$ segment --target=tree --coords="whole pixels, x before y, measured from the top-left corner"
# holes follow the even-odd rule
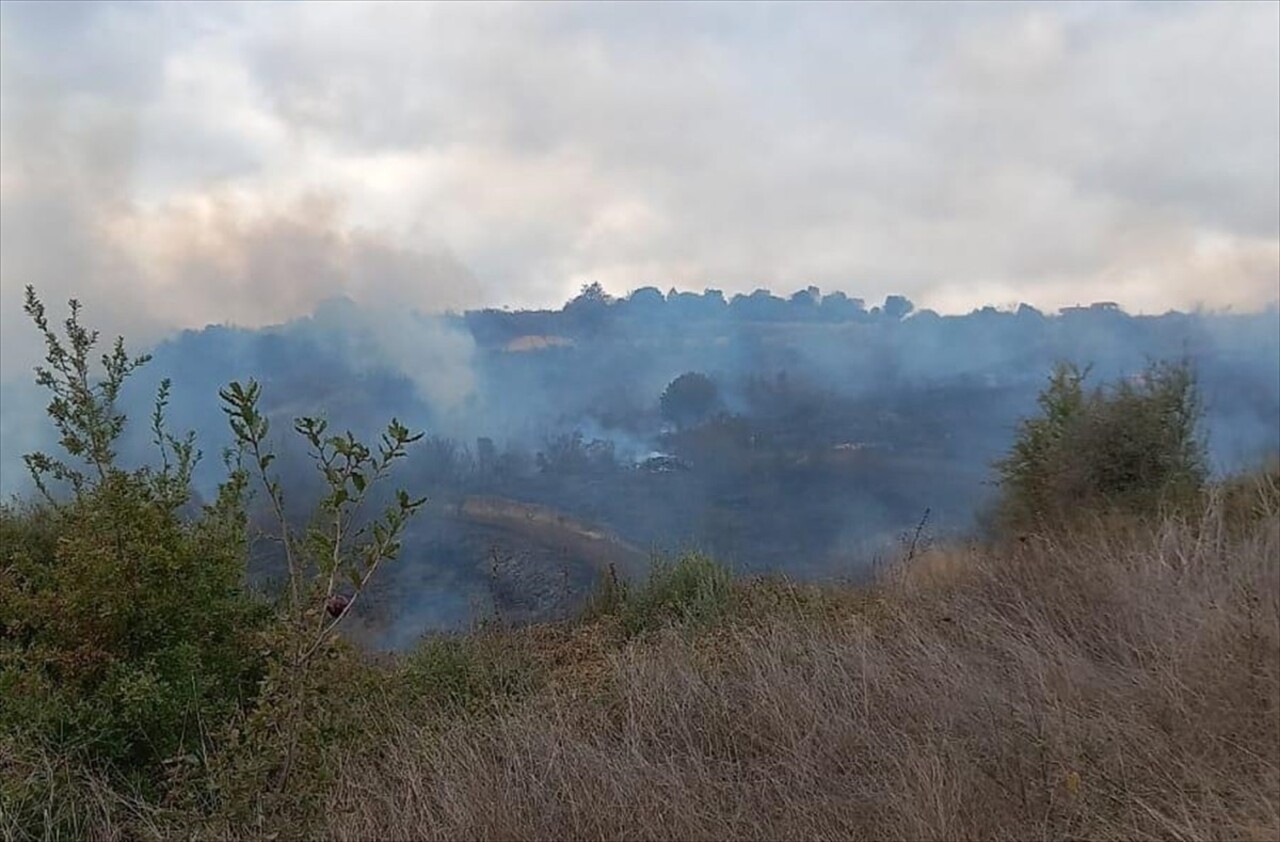
[[[612,298],[605,291],[602,285],[598,282],[592,282],[581,287],[580,295],[574,300],[584,303],[596,303],[607,304],[611,302]]]
[[[718,390],[713,380],[704,374],[696,372],[687,372],[674,379],[666,388],[660,398],[660,409],[664,418],[680,426],[692,425],[706,418],[718,406]]]
[[[548,439],[543,450],[537,452],[536,461],[539,471],[545,474],[563,476],[591,474],[606,474],[618,467],[613,442],[600,439],[586,440],[581,431],[575,430]]]
[[[864,301],[859,298],[850,298],[840,290],[823,296],[819,305],[823,318],[828,321],[839,322],[864,319],[867,315]]]
[[[1088,392],[1084,386],[1088,371],[1069,364],[1058,364],[1038,399],[1040,414],[1023,421],[1009,455],[996,463],[1002,493],[997,517],[1006,528],[1021,529],[1052,525],[1081,510],[1104,509],[1151,515],[1164,505],[1184,503],[1197,495],[1207,478],[1205,443],[1198,430],[1202,409],[1194,374],[1187,362],[1154,362],[1138,375]]]
[[[381,565],[398,556],[401,534],[408,521],[426,502],[426,498],[413,499],[401,488],[379,516],[364,519],[363,510],[394,463],[406,457],[408,446],[423,438],[393,418],[374,449],[351,434],[327,435],[327,421],[313,417],[294,418],[294,429],[310,447],[309,454],[327,486],[309,526],[299,530],[288,518],[283,484],[270,468],[276,457],[267,440],[271,422],[258,406],[262,388],[252,379],[245,385],[234,381],[219,393],[237,444],[240,477],[253,476],[266,494],[280,530],[276,537],[283,549],[287,567],[287,583],[279,618],[270,640],[270,658],[253,730],[262,750],[276,758],[272,781],[259,782],[283,792],[298,754],[320,750],[328,706],[325,701],[331,682],[323,655],[335,652],[337,627],[349,614]]]
[[[789,301],[794,308],[815,309],[821,304],[822,296],[820,289],[816,286],[811,285],[805,289],[797,291],[790,296]]]
[[[564,308],[564,313],[570,324],[580,333],[590,335],[601,329],[615,302],[613,298],[607,294],[600,283],[593,282],[583,286],[579,295],[567,303]]]
[[[660,311],[666,303],[666,299],[658,288],[650,286],[634,290],[626,300],[631,310],[647,312],[645,313]]]
[[[359,440],[349,431],[339,435],[327,435],[328,423],[319,417],[295,418],[293,428],[310,446],[310,456],[327,485],[311,526],[299,532],[286,516],[285,495],[281,484],[270,468],[276,457],[268,444],[269,419],[259,408],[261,386],[251,379],[246,386],[234,381],[219,393],[237,444],[240,464],[249,464],[246,474],[253,474],[266,493],[280,529],[277,537],[285,553],[288,575],[284,616],[298,638],[292,643],[291,665],[298,670],[329,640],[336,627],[357,600],[382,562],[395,558],[400,548],[399,538],[408,519],[424,505],[427,498],[411,499],[405,490],[396,490],[394,502],[378,517],[362,520],[363,509],[375,486],[385,478],[393,464],[407,455],[407,447],[423,438],[393,418],[374,449]]]
[[[738,294],[734,296],[729,306],[735,317],[747,321],[786,321],[790,312],[786,300],[775,296],[767,289],[757,289],[749,295]]]
[[[914,305],[910,300],[903,296],[899,295],[888,295],[882,309],[883,314],[887,317],[896,321],[901,320],[915,310]]]

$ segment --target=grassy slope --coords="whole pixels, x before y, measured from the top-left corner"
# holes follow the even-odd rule
[[[895,569],[873,588],[803,587],[775,581],[737,582],[726,598],[701,593],[699,624],[666,624],[662,600],[616,602],[580,624],[478,632],[465,639],[435,641],[406,662],[363,667],[348,734],[284,802],[310,806],[258,820],[225,815],[198,832],[242,835],[280,828],[284,836],[322,834],[342,839],[845,838],[1280,838],[1280,507],[1274,478],[1268,488],[1234,492],[1194,522],[1092,522],[1061,536],[1027,536],[1007,547],[934,550]],[[87,780],[76,781],[86,835],[192,834],[192,819],[179,812],[132,806]],[[66,782],[49,803],[66,808]]]
[[[1242,532],[1229,529],[1216,508],[1200,524],[1108,525],[1059,539],[1031,538],[1002,553],[964,551],[927,555],[875,591],[822,591],[761,583],[740,589],[728,620],[695,635],[670,632],[612,648],[597,627],[561,634],[571,656],[546,691],[494,717],[461,722],[440,734],[406,726],[391,743],[345,769],[331,795],[328,831],[338,837],[563,838],[1140,838],[1280,838],[1280,527],[1274,505]]]

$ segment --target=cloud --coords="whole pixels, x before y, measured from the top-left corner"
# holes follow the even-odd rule
[[[218,50],[202,46],[191,22],[166,25],[162,11],[134,6],[46,5],[11,8],[6,3],[4,37],[2,229],[0,233],[1,375],[27,370],[36,360],[39,345],[19,306],[22,287],[31,282],[51,304],[73,295],[85,303],[92,321],[111,333],[124,332],[137,347],[176,329],[223,321],[254,327],[303,314],[325,299],[343,294],[367,304],[442,310],[476,303],[476,279],[438,243],[408,241],[381,228],[349,219],[346,209],[357,193],[341,178],[305,179],[283,164],[293,151],[289,128],[259,101],[254,84]],[[83,61],[54,49],[55,43],[83,49]],[[102,46],[90,33],[114,35]],[[275,164],[291,182],[275,181]]]
[[[430,310],[488,304],[555,305],[589,279],[618,291],[647,284],[749,288],[817,285],[871,298],[903,291],[924,305],[951,310],[1017,298],[1048,307],[1102,298],[1150,310],[1197,306],[1255,308],[1277,299],[1280,268],[1280,8],[1273,4],[718,5],[273,4],[269,5],[4,4],[0,32],[1,372],[27,365],[34,348],[14,301],[31,281],[53,300],[77,294],[106,328],[146,341],[172,328],[228,320],[252,325],[297,315],[336,293]]]

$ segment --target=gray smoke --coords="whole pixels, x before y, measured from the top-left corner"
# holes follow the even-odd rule
[[[929,532],[938,537],[972,530],[991,489],[991,462],[1004,452],[1056,360],[1092,365],[1097,380],[1131,375],[1153,359],[1188,358],[1199,373],[1212,463],[1217,475],[1251,466],[1280,450],[1280,311],[1131,316],[1113,304],[1099,304],[1048,315],[1028,306],[943,317],[894,296],[878,306],[811,288],[784,299],[764,291],[734,296],[641,290],[617,301],[596,288],[555,311],[472,310],[460,315],[429,316],[334,299],[309,316],[265,329],[211,327],[165,340],[124,397],[130,416],[142,422],[160,377],[174,379],[170,417],[175,429],[193,428],[210,457],[229,442],[215,395],[228,380],[262,380],[288,482],[305,491],[313,487],[288,423],[299,414],[324,414],[334,427],[372,437],[392,415],[428,434],[395,481],[436,501],[380,591],[377,639],[389,647],[499,606],[526,618],[562,610],[585,590],[611,554],[703,547],[745,571],[775,570],[803,576],[860,575],[930,510]],[[6,492],[21,489],[20,452],[50,444],[38,394],[20,381],[8,381],[0,402],[1,476]],[[692,370],[712,379],[716,395],[707,405],[664,414],[659,397],[675,377]],[[123,445],[125,461],[148,460],[148,438],[139,425]],[[207,458],[197,476],[198,492],[211,495],[222,472],[216,458]],[[462,507],[467,500],[507,500],[487,515]]]

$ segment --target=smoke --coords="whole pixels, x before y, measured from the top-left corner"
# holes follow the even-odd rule
[[[215,394],[229,380],[259,379],[290,482],[306,475],[299,448],[287,432],[294,416],[324,415],[334,428],[374,437],[391,416],[429,435],[402,467],[394,482],[441,503],[406,541],[404,557],[378,598],[384,645],[400,645],[425,629],[461,623],[468,604],[503,599],[491,591],[490,554],[513,552],[522,578],[493,586],[520,597],[524,617],[564,608],[566,596],[547,582],[588,582],[602,561],[572,524],[594,524],[632,547],[660,550],[705,547],[745,571],[781,571],[804,576],[855,575],[889,553],[928,508],[931,536],[964,533],[990,493],[990,463],[1004,452],[1056,360],[1092,365],[1097,381],[1134,374],[1150,360],[1188,358],[1200,375],[1212,463],[1219,475],[1280,450],[1280,311],[1132,316],[1110,303],[1046,314],[1026,306],[945,317],[894,298],[876,306],[811,289],[793,296],[697,294],[643,290],[619,301],[592,290],[554,311],[471,310],[459,315],[437,315],[342,297],[327,300],[310,315],[261,328],[213,326],[164,339],[122,398],[134,425],[120,452],[129,464],[150,459],[144,421],[160,377],[174,379],[169,418],[175,430],[194,429],[207,455],[230,443]],[[40,435],[42,401],[30,387],[10,380],[0,396],[0,479],[6,492],[21,489],[20,452],[52,443]],[[690,370],[705,374],[717,384],[718,405],[676,418],[663,416],[658,399],[671,380]],[[485,521],[459,514],[453,502],[477,498],[512,500]],[[199,493],[210,494],[222,471],[211,457],[196,476]]]
[[[311,318],[306,331],[313,332],[319,341],[335,340],[341,343],[341,355],[352,369],[358,372],[397,371],[411,383],[418,399],[442,416],[459,413],[476,391],[476,375],[472,368],[476,349],[473,338],[464,327],[448,317],[409,310],[384,303],[363,308],[347,297],[324,302]]]
[[[394,416],[437,437],[405,481],[448,497],[484,494],[532,502],[606,524],[638,546],[708,546],[746,568],[828,571],[859,565],[930,509],[936,529],[967,529],[989,471],[1056,359],[1092,364],[1099,379],[1126,375],[1153,358],[1190,357],[1201,374],[1212,460],[1220,473],[1280,447],[1280,345],[1275,281],[1280,267],[1280,72],[1276,5],[954,6],[925,16],[909,5],[591,6],[1,3],[0,10],[0,492],[24,490],[21,453],[54,446],[30,372],[43,346],[21,311],[22,287],[33,283],[53,314],[74,295],[92,324],[156,355],[123,396],[133,424],[121,457],[134,464],[150,458],[144,422],[159,378],[172,377],[171,426],[196,430],[206,454],[196,485],[211,492],[228,435],[215,395],[228,380],[260,379],[284,449],[292,416],[315,413],[367,437]],[[433,595],[423,621],[457,621],[457,594],[484,590],[471,566],[488,534],[458,523],[416,546],[409,582]],[[686,370],[715,380],[723,412],[684,427],[661,416],[657,396]],[[724,285],[730,295],[641,291],[620,302],[586,295],[557,310],[502,312],[482,305],[542,306],[593,280],[615,288]],[[778,297],[755,287],[814,283],[875,297],[902,290],[931,309],[907,315],[901,300],[870,308],[841,295]],[[1051,311],[1105,297],[1143,316],[1104,307],[1047,314],[1015,304],[1028,300]]]

